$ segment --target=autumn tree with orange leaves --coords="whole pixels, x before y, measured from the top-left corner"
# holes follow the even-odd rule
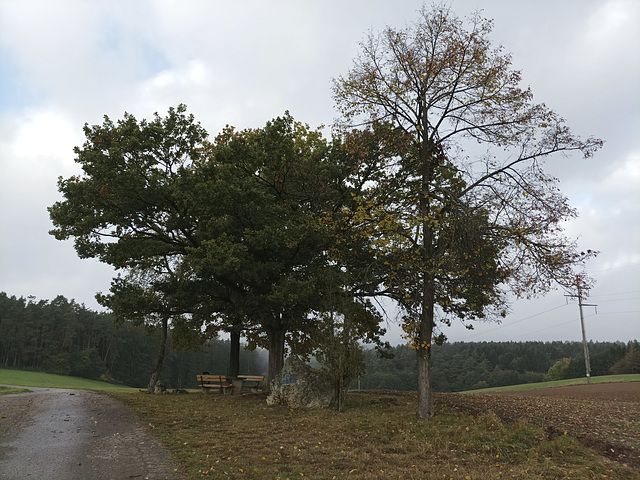
[[[418,418],[432,417],[435,413],[431,385],[431,348],[441,324],[449,324],[454,320],[499,319],[506,314],[508,293],[522,298],[539,295],[558,285],[568,289],[574,288],[577,274],[583,276],[584,261],[597,252],[580,252],[575,241],[564,236],[561,223],[578,215],[557,187],[558,180],[543,172],[544,160],[578,152],[588,159],[603,143],[597,138],[582,139],[572,134],[562,118],[543,104],[534,104],[531,89],[521,87],[521,73],[513,68],[510,55],[490,44],[492,22],[475,13],[465,20],[454,15],[447,6],[437,5],[420,10],[417,22],[399,31],[389,27],[378,35],[369,34],[349,73],[334,80],[333,97],[342,116],[338,126],[352,155],[360,160],[353,167],[367,173],[369,180],[355,197],[353,208],[341,217],[352,237],[368,238],[368,248],[386,269],[378,293],[396,299],[404,313],[403,328],[418,357]]]

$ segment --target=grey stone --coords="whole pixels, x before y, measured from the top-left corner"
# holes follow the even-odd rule
[[[157,382],[154,388],[154,393],[157,394],[163,394],[167,393],[165,385],[160,382]]]
[[[298,357],[292,355],[286,359],[280,376],[272,381],[270,393],[267,399],[267,405],[282,405],[291,407],[328,408],[332,402],[334,392],[329,380],[325,374],[319,370],[312,368]],[[282,383],[282,376],[288,379],[287,385]],[[295,383],[291,382],[292,378],[296,379]]]

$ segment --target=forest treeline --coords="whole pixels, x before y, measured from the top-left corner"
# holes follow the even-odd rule
[[[22,369],[101,380],[136,387],[146,387],[160,343],[159,329],[136,326],[129,322],[117,326],[111,313],[96,312],[60,295],[51,301],[11,297],[0,291],[0,367]],[[173,388],[196,387],[195,376],[203,371],[224,374],[227,370],[229,358],[229,341],[210,339],[196,351],[180,351],[169,346],[160,379],[164,384]],[[256,351],[242,350],[240,356],[241,373],[257,374],[266,370],[266,359]]]
[[[586,372],[582,342],[540,342],[530,341],[526,342],[501,342],[445,343],[432,349],[432,384],[435,392],[453,392],[492,387],[584,377]],[[365,351],[366,374],[359,379],[359,388],[367,389],[413,390],[417,389],[415,351],[405,344],[391,348],[392,358],[380,358],[373,349]],[[627,343],[619,342],[588,342],[592,376],[615,374],[640,373],[640,343],[636,340]]]
[[[115,325],[112,314],[93,311],[60,295],[51,301],[19,298],[0,292],[0,367],[26,369],[107,381],[137,387],[146,385],[160,341],[157,330],[131,324]],[[433,348],[433,389],[440,392],[452,392],[473,389],[585,376],[584,356],[581,342],[507,342],[447,343]],[[204,370],[224,374],[228,368],[230,341],[213,338],[207,341],[196,351],[183,351],[169,347],[160,380],[169,388],[190,388],[196,386],[195,376]],[[352,384],[352,388],[398,390],[416,390],[416,351],[405,345],[389,348],[383,358],[376,349],[364,349],[366,373]],[[589,343],[592,376],[640,372],[640,342],[593,342]],[[267,357],[260,352],[243,349],[240,356],[241,372],[249,374],[263,374],[267,369]]]

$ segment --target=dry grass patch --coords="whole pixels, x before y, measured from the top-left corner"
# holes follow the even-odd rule
[[[191,478],[293,479],[298,478],[329,479],[349,478],[366,480],[388,478],[417,479],[570,478],[638,478],[637,471],[602,457],[567,435],[550,440],[544,430],[524,422],[506,425],[494,414],[469,415],[440,404],[438,416],[430,421],[417,421],[415,417],[416,394],[360,393],[349,395],[349,410],[343,413],[326,410],[293,409],[267,406],[263,395],[228,396],[200,394],[152,396],[140,393],[113,392],[115,396],[131,406],[185,466]]]
[[[0,386],[0,395],[5,395],[19,393],[26,393],[30,392],[30,390],[26,388]]]
[[[612,391],[607,394],[590,390],[583,391],[574,398],[567,396],[567,392],[560,389],[547,389],[544,395],[506,394],[449,394],[440,396],[448,405],[453,406],[462,411],[473,412],[493,411],[505,421],[510,423],[522,418],[544,429],[550,437],[569,435],[594,448],[600,453],[623,463],[628,463],[640,469],[640,403],[631,391],[625,392],[615,384],[610,384]],[[611,394],[617,395],[621,398],[614,399]]]

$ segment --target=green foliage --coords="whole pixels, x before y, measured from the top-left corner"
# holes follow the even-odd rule
[[[611,374],[640,374],[640,344],[636,341],[629,345],[629,347],[624,357],[611,366],[610,371]]]
[[[164,119],[157,114],[152,121],[139,121],[127,113],[115,124],[105,115],[103,125],[84,126],[86,140],[83,146],[75,148],[76,162],[83,168],[83,174],[58,181],[58,188],[65,198],[50,207],[49,211],[54,227],[50,233],[60,240],[73,238],[76,251],[81,258],[96,258],[126,272],[113,280],[109,294],[96,296],[99,302],[113,311],[117,322],[128,320],[158,327],[163,334],[149,385],[152,389],[162,365],[170,320],[177,323],[184,320],[184,310],[176,291],[177,263],[189,245],[193,245],[195,225],[180,194],[179,184],[183,172],[200,159],[207,133],[186,111],[185,105],[179,105],[177,109],[171,108]],[[60,358],[60,368],[64,370],[66,359]],[[88,361],[78,359],[71,363],[78,365]],[[89,374],[87,366],[82,369],[83,376]]]
[[[158,335],[149,336],[146,328],[127,321],[120,324],[114,323],[112,314],[96,313],[61,296],[50,302],[11,297],[0,291],[0,367],[23,369],[96,380],[100,379],[131,386],[139,387],[147,384],[159,342]],[[170,341],[164,371],[159,379],[170,388],[196,387],[195,375],[205,370],[215,373],[225,373],[228,364],[229,342],[216,339],[211,339],[196,350],[182,351],[173,348]],[[253,374],[265,374],[266,365],[260,353],[242,349],[240,357],[242,373]]]
[[[378,293],[394,298],[405,312],[403,325],[410,343],[418,352],[418,416],[423,418],[434,414],[431,390],[431,348],[440,325],[449,325],[454,318],[466,322],[482,318],[497,318],[506,314],[506,295],[509,288],[517,297],[537,295],[548,291],[555,282],[572,289],[576,283],[576,268],[583,268],[585,260],[597,252],[580,252],[575,242],[562,236],[561,222],[577,214],[559,191],[555,180],[540,168],[545,157],[576,151],[590,158],[603,142],[592,137],[584,141],[572,134],[562,118],[542,104],[534,104],[531,89],[521,87],[521,73],[513,69],[511,56],[491,46],[492,22],[477,12],[465,20],[456,17],[448,6],[435,5],[421,9],[417,21],[400,30],[388,27],[378,35],[370,33],[348,75],[334,80],[334,99],[342,115],[341,126],[345,138],[355,139],[352,154],[364,153],[360,169],[375,174],[363,187],[351,214],[351,227],[375,239],[367,245],[388,270]],[[482,144],[486,154],[470,159],[470,139]]]
[[[322,371],[330,380],[334,388],[334,397],[332,407],[339,411],[343,410],[348,386],[352,379],[364,374],[365,368],[363,347],[358,342],[360,336],[347,317],[337,318],[331,314],[322,319],[323,324],[320,330],[316,345],[315,357],[322,367]]]
[[[268,347],[271,357],[270,376],[281,369],[286,344],[292,353],[309,354],[313,347],[312,337],[317,330],[313,312],[324,312],[328,290],[323,281],[326,269],[335,269],[335,259],[328,255],[336,241],[335,229],[327,220],[350,197],[347,185],[350,161],[339,143],[328,144],[319,132],[295,121],[288,113],[267,123],[264,128],[238,131],[228,126],[212,143],[207,140],[207,133],[181,105],[163,118],[156,114],[150,123],[127,114],[116,124],[106,117],[102,126],[85,127],[86,143],[75,151],[85,174],[59,180],[58,187],[65,198],[48,209],[55,228],[50,233],[60,240],[72,238],[80,258],[94,257],[125,271],[113,280],[109,294],[98,294],[99,302],[113,311],[117,321],[159,326],[164,333],[170,323],[174,346],[191,347],[222,330],[245,335],[251,347]],[[376,310],[353,291],[350,299],[366,310]],[[361,283],[343,281],[334,287],[356,289]],[[358,276],[355,264],[346,269],[353,279]]]
[[[433,389],[437,392],[455,392],[522,384],[531,384],[546,381],[585,377],[584,360],[582,356],[582,344],[578,342],[495,342],[465,343],[457,342],[434,346],[432,354],[433,370]],[[370,390],[417,390],[415,351],[403,344],[390,349],[393,358],[380,358],[374,349],[365,349],[366,374],[359,378],[359,388]],[[619,342],[590,342],[589,348],[595,358],[608,359],[609,364],[602,364],[600,370],[608,370],[616,363],[620,350],[631,356],[636,342],[630,342],[626,345]],[[569,369],[570,363],[580,367],[573,373]]]
[[[572,359],[565,357],[558,361],[553,365],[549,369],[547,373],[546,379],[549,381],[559,380],[565,378],[567,378],[566,375],[567,370]]]
[[[318,133],[295,121],[288,114],[267,123],[264,128],[238,132],[229,128],[217,137],[206,160],[200,163],[187,177],[185,194],[189,199],[190,210],[198,219],[199,244],[189,249],[185,264],[196,277],[196,286],[202,294],[195,297],[195,316],[204,316],[219,313],[242,323],[242,327],[252,345],[274,348],[280,332],[296,332],[287,338],[289,346],[294,353],[308,353],[307,338],[312,324],[306,316],[317,301],[317,282],[326,263],[323,253],[327,249],[328,239],[317,218],[324,206],[328,181],[323,176],[324,162],[327,145]]]
[[[164,119],[157,114],[151,122],[144,120],[139,122],[131,115],[125,113],[124,118],[115,123],[105,116],[103,125],[84,126],[86,140],[82,148],[76,147],[76,162],[83,168],[83,174],[58,181],[58,188],[66,200],[57,202],[48,209],[55,228],[50,233],[60,240],[73,238],[76,251],[81,258],[96,258],[117,268],[145,267],[158,258],[184,253],[185,245],[190,244],[194,226],[176,191],[179,178],[184,169],[200,159],[207,133],[190,115],[186,115],[186,106],[180,105],[177,109],[171,108]]]

